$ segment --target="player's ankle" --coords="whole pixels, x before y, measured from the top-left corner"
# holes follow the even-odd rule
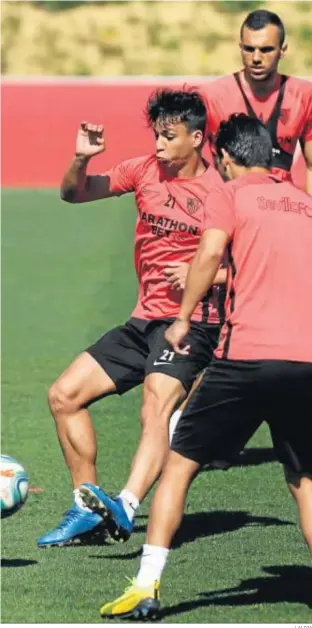
[[[141,559],[140,568],[135,581],[138,586],[143,588],[151,586],[158,580],[159,582],[167,560],[169,549],[153,545],[145,544],[143,547],[143,551]]]
[[[132,492],[127,489],[123,489],[118,496],[122,501],[123,505],[124,508],[128,517],[129,521],[132,521],[134,518],[137,510],[138,510],[140,503],[138,499]]]

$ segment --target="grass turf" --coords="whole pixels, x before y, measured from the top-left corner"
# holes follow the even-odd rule
[[[96,545],[58,549],[37,550],[36,539],[59,521],[62,514],[71,504],[71,485],[58,445],[52,420],[47,409],[46,394],[49,385],[77,354],[106,330],[126,319],[135,303],[136,291],[131,244],[135,220],[132,197],[81,206],[70,206],[60,202],[56,191],[4,190],[2,198],[3,219],[2,334],[3,379],[2,383],[3,451],[23,462],[29,473],[32,487],[43,489],[41,493],[31,493],[24,509],[2,523],[2,621],[8,623],[100,623],[99,605],[120,594],[126,584],[124,577],[135,575],[140,547],[144,539],[149,499],[143,504],[134,535],[126,545],[107,547]],[[308,553],[300,537],[295,506],[288,495],[279,466],[275,463],[267,428],[263,426],[251,442],[240,466],[225,472],[204,470],[196,480],[189,495],[187,513],[162,582],[162,604],[166,611],[162,623],[306,623],[311,620],[312,587]],[[121,398],[110,398],[95,405],[92,410],[99,441],[98,467],[100,480],[108,490],[116,491],[123,486],[139,433],[138,417],[141,393],[138,389]]]

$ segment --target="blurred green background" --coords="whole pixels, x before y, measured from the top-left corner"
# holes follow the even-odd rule
[[[281,66],[284,72],[307,76],[312,73],[312,2],[303,0],[295,2],[217,0],[213,1],[161,1],[100,2],[55,0],[27,1],[2,0],[2,73],[6,75],[93,75],[102,76],[139,75],[216,75],[232,72],[240,66],[238,40],[240,25],[248,12],[256,8],[267,8],[278,13],[285,22],[289,45],[289,54]]]

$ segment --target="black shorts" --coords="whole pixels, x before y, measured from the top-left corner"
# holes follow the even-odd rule
[[[88,353],[99,363],[115,384],[118,394],[122,394],[142,383],[147,375],[158,372],[166,374],[177,379],[181,382],[188,393],[198,373],[202,371],[210,362],[218,341],[220,328],[216,325],[193,322],[184,343],[191,346],[189,355],[181,355],[174,353],[171,346],[164,338],[165,331],[170,326],[174,319],[160,319],[148,321],[131,317],[124,325],[115,328],[105,334],[93,345],[87,349]]]
[[[269,425],[276,455],[279,460],[296,472],[312,473],[312,363],[305,363],[285,361],[234,361],[214,358],[206,370],[202,381],[188,403],[177,425],[172,441],[171,448],[185,457],[204,465],[216,459],[223,459],[230,454],[235,455],[241,450],[250,434],[265,420]]]

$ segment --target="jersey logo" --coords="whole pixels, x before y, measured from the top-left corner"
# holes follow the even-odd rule
[[[196,198],[187,198],[187,210],[188,212],[191,216],[195,214],[201,207],[203,205],[202,201]]]
[[[280,114],[279,118],[284,125],[285,125],[288,123],[290,115],[290,109],[281,108],[280,113]]]
[[[158,360],[154,361],[153,365],[155,366],[158,365],[164,366],[165,365],[171,365],[173,364],[169,362],[165,362],[157,361]]]

